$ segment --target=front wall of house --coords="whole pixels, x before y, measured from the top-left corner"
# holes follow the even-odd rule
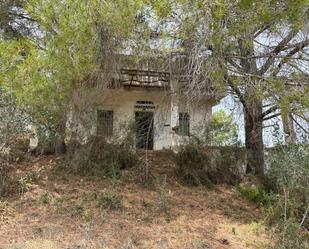
[[[131,91],[123,90],[114,91],[110,91],[105,97],[103,102],[98,104],[97,109],[108,110],[113,110],[114,114],[114,136],[116,139],[121,137],[125,135],[131,123],[135,121],[135,111],[149,111],[154,112],[154,149],[156,150],[170,147],[169,131],[170,115],[170,97],[160,91],[152,91],[130,90]],[[149,109],[137,108],[138,104],[137,100],[138,101],[144,101],[153,102],[155,109]]]
[[[187,141],[188,137],[178,135],[172,128],[179,125],[178,120],[179,112],[185,112],[189,114],[190,118],[190,133],[195,134],[199,134],[202,127],[206,127],[211,117],[211,109],[212,105],[208,102],[202,102],[187,104],[185,99],[180,99],[172,96],[166,92],[161,90],[147,90],[143,89],[137,90],[109,90],[98,99],[92,109],[82,113],[83,121],[88,125],[84,125],[75,118],[76,114],[71,113],[69,120],[70,125],[67,127],[72,130],[72,125],[76,132],[81,134],[79,141],[86,142],[88,137],[96,134],[96,114],[97,110],[113,111],[113,139],[120,140],[126,135],[130,126],[135,120],[135,111],[149,111],[154,112],[154,140],[153,149],[156,150],[178,146]],[[153,102],[154,109],[141,108],[138,101]]]

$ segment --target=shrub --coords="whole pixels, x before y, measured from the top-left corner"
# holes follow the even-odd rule
[[[6,162],[4,161],[0,161],[0,197],[6,197],[19,193],[20,189],[20,184],[17,178],[11,175],[10,174],[11,170],[11,166]]]
[[[75,174],[83,175],[102,176],[106,176],[114,178],[119,176],[122,169],[131,168],[139,163],[139,159],[135,152],[127,146],[110,143],[106,141],[103,137],[96,136],[91,139],[87,144],[80,146],[75,150],[71,151],[68,155],[69,167]]]
[[[97,199],[97,206],[100,208],[110,210],[114,210],[121,209],[123,205],[123,201],[122,196],[113,191],[109,191],[105,193],[98,196]]]
[[[168,204],[169,204],[166,188],[166,176],[158,176],[156,180],[156,191],[158,195],[157,207],[157,211],[160,213],[167,213],[168,211]]]
[[[309,248],[309,232],[301,229],[298,224],[291,220],[289,220],[283,224],[279,224],[277,227],[274,240],[274,244],[269,248],[273,249],[302,249]]]
[[[289,219],[295,220],[300,224],[307,229],[309,229],[309,219],[304,216],[308,216],[309,190],[309,153],[308,146],[304,145],[298,145],[296,146],[280,146],[273,150],[271,154],[271,163],[270,168],[266,175],[268,188],[278,194],[276,204],[283,212],[281,216],[285,221]]]
[[[40,203],[45,205],[49,204],[51,200],[51,196],[47,193],[43,194],[42,194],[39,199],[39,201]]]
[[[270,167],[266,175],[266,185],[269,191],[276,193],[275,198],[265,210],[266,217],[268,222],[277,227],[274,230],[274,243],[271,249],[300,249],[309,247],[309,221],[308,217],[309,207],[309,151],[307,145],[292,145],[288,146],[279,146],[269,151],[269,157]]]
[[[151,170],[150,163],[148,159],[147,158],[143,159],[142,159],[140,163],[139,162],[136,168],[134,173],[135,175],[135,181],[139,182],[142,186],[147,187],[153,187],[155,178]]]
[[[209,124],[205,130],[205,124],[203,123],[200,124],[197,129],[193,130],[193,134],[191,134],[190,142],[195,144],[206,145],[224,146],[225,145],[239,145],[238,132],[238,128],[237,124],[233,120],[233,113],[227,115],[223,109],[213,114],[210,124]]]
[[[237,148],[228,147],[218,148],[220,147],[203,147],[195,145],[187,145],[183,146],[175,158],[177,168],[177,172],[179,176],[181,176],[185,183],[192,185],[203,185],[210,186],[213,184],[218,184],[222,183],[231,184],[236,184],[240,179],[242,174],[237,162],[239,161],[238,154]]]
[[[274,197],[275,196],[271,193],[268,193],[262,185],[237,185],[236,189],[237,189],[244,198],[261,206],[267,205],[271,203]]]
[[[80,217],[82,217],[85,211],[84,207],[80,205],[76,204],[78,205],[76,205],[72,207],[72,211],[71,215],[75,217],[75,216]]]

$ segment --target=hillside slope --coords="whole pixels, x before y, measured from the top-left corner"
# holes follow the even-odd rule
[[[20,194],[0,202],[0,248],[66,248],[70,249],[85,248],[135,248],[201,249],[205,248],[220,249],[265,248],[269,241],[266,235],[264,227],[259,223],[260,211],[252,204],[242,199],[240,195],[231,186],[217,186],[213,189],[184,186],[175,175],[174,168],[170,155],[166,152],[152,152],[147,155],[152,172],[161,183],[146,187],[136,181],[139,172],[135,169],[124,170],[118,182],[113,182],[109,179],[100,179],[93,177],[80,177],[55,171],[55,166],[62,163],[62,158],[57,158],[52,156],[37,158],[19,164],[14,173],[21,181],[24,188],[20,190]],[[166,186],[163,180],[166,176]]]

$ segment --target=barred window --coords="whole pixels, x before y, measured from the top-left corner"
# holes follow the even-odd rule
[[[97,110],[97,134],[100,135],[105,136],[109,136],[113,134],[113,111],[109,110]]]
[[[183,112],[179,113],[179,134],[185,136],[189,136],[190,130],[190,121],[189,114],[187,113],[181,113]]]

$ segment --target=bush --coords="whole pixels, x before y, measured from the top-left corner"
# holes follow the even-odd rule
[[[97,206],[104,209],[110,210],[114,210],[121,209],[123,205],[123,203],[122,196],[113,191],[109,191],[97,197]]]
[[[131,168],[139,163],[139,159],[136,153],[132,149],[127,146],[123,145],[117,145],[107,142],[104,138],[100,137],[93,137],[87,144],[80,146],[68,153],[69,168],[76,174],[82,175],[101,176],[107,176],[113,178],[120,176],[120,170],[128,168]]]
[[[284,220],[292,219],[296,221],[309,231],[309,219],[304,216],[308,216],[309,190],[309,153],[308,146],[304,145],[296,145],[294,146],[281,146],[271,151],[270,168],[266,175],[268,188],[278,194],[276,202],[276,210],[280,209],[283,212],[281,216]]]
[[[274,244],[269,248],[273,249],[302,249],[309,248],[309,232],[301,229],[298,224],[291,220],[289,220],[283,224],[279,224],[276,231],[275,236]]]
[[[309,211],[309,151],[307,145],[291,145],[289,146],[279,146],[268,151],[270,167],[266,174],[266,185],[269,191],[275,193],[273,201],[265,208],[266,219],[269,223],[276,226],[274,230],[274,243],[271,249],[298,249],[309,248],[309,221],[308,217]]]
[[[17,178],[14,177],[10,175],[11,169],[10,165],[7,162],[3,161],[2,162],[0,158],[0,198],[2,197],[6,197],[19,193],[20,189],[20,184]]]
[[[9,147],[8,161],[11,163],[19,162],[20,161],[24,159],[27,152],[29,148],[29,138],[27,137],[23,137],[16,139]]]
[[[169,202],[166,187],[167,182],[166,181],[166,176],[158,176],[156,180],[157,183],[156,190],[158,196],[157,205],[157,211],[160,213],[167,213],[169,209]]]
[[[244,198],[260,206],[270,205],[269,204],[273,201],[275,197],[272,193],[268,193],[262,185],[238,185],[236,189],[237,189]]]
[[[206,145],[222,146],[229,145],[239,145],[238,132],[238,128],[237,124],[233,120],[233,113],[227,115],[224,110],[220,110],[212,115],[211,121],[205,130],[205,124],[201,123],[198,128],[194,130],[191,136],[190,142],[195,144]]]
[[[238,158],[238,152],[239,148],[225,147],[220,148],[218,147],[203,147],[195,145],[186,145],[181,148],[180,152],[176,155],[175,159],[177,168],[177,172],[179,176],[183,179],[185,183],[195,186],[198,185],[203,185],[210,186],[213,184],[219,184],[224,183],[233,185],[240,181],[242,173],[237,162],[241,158]]]

